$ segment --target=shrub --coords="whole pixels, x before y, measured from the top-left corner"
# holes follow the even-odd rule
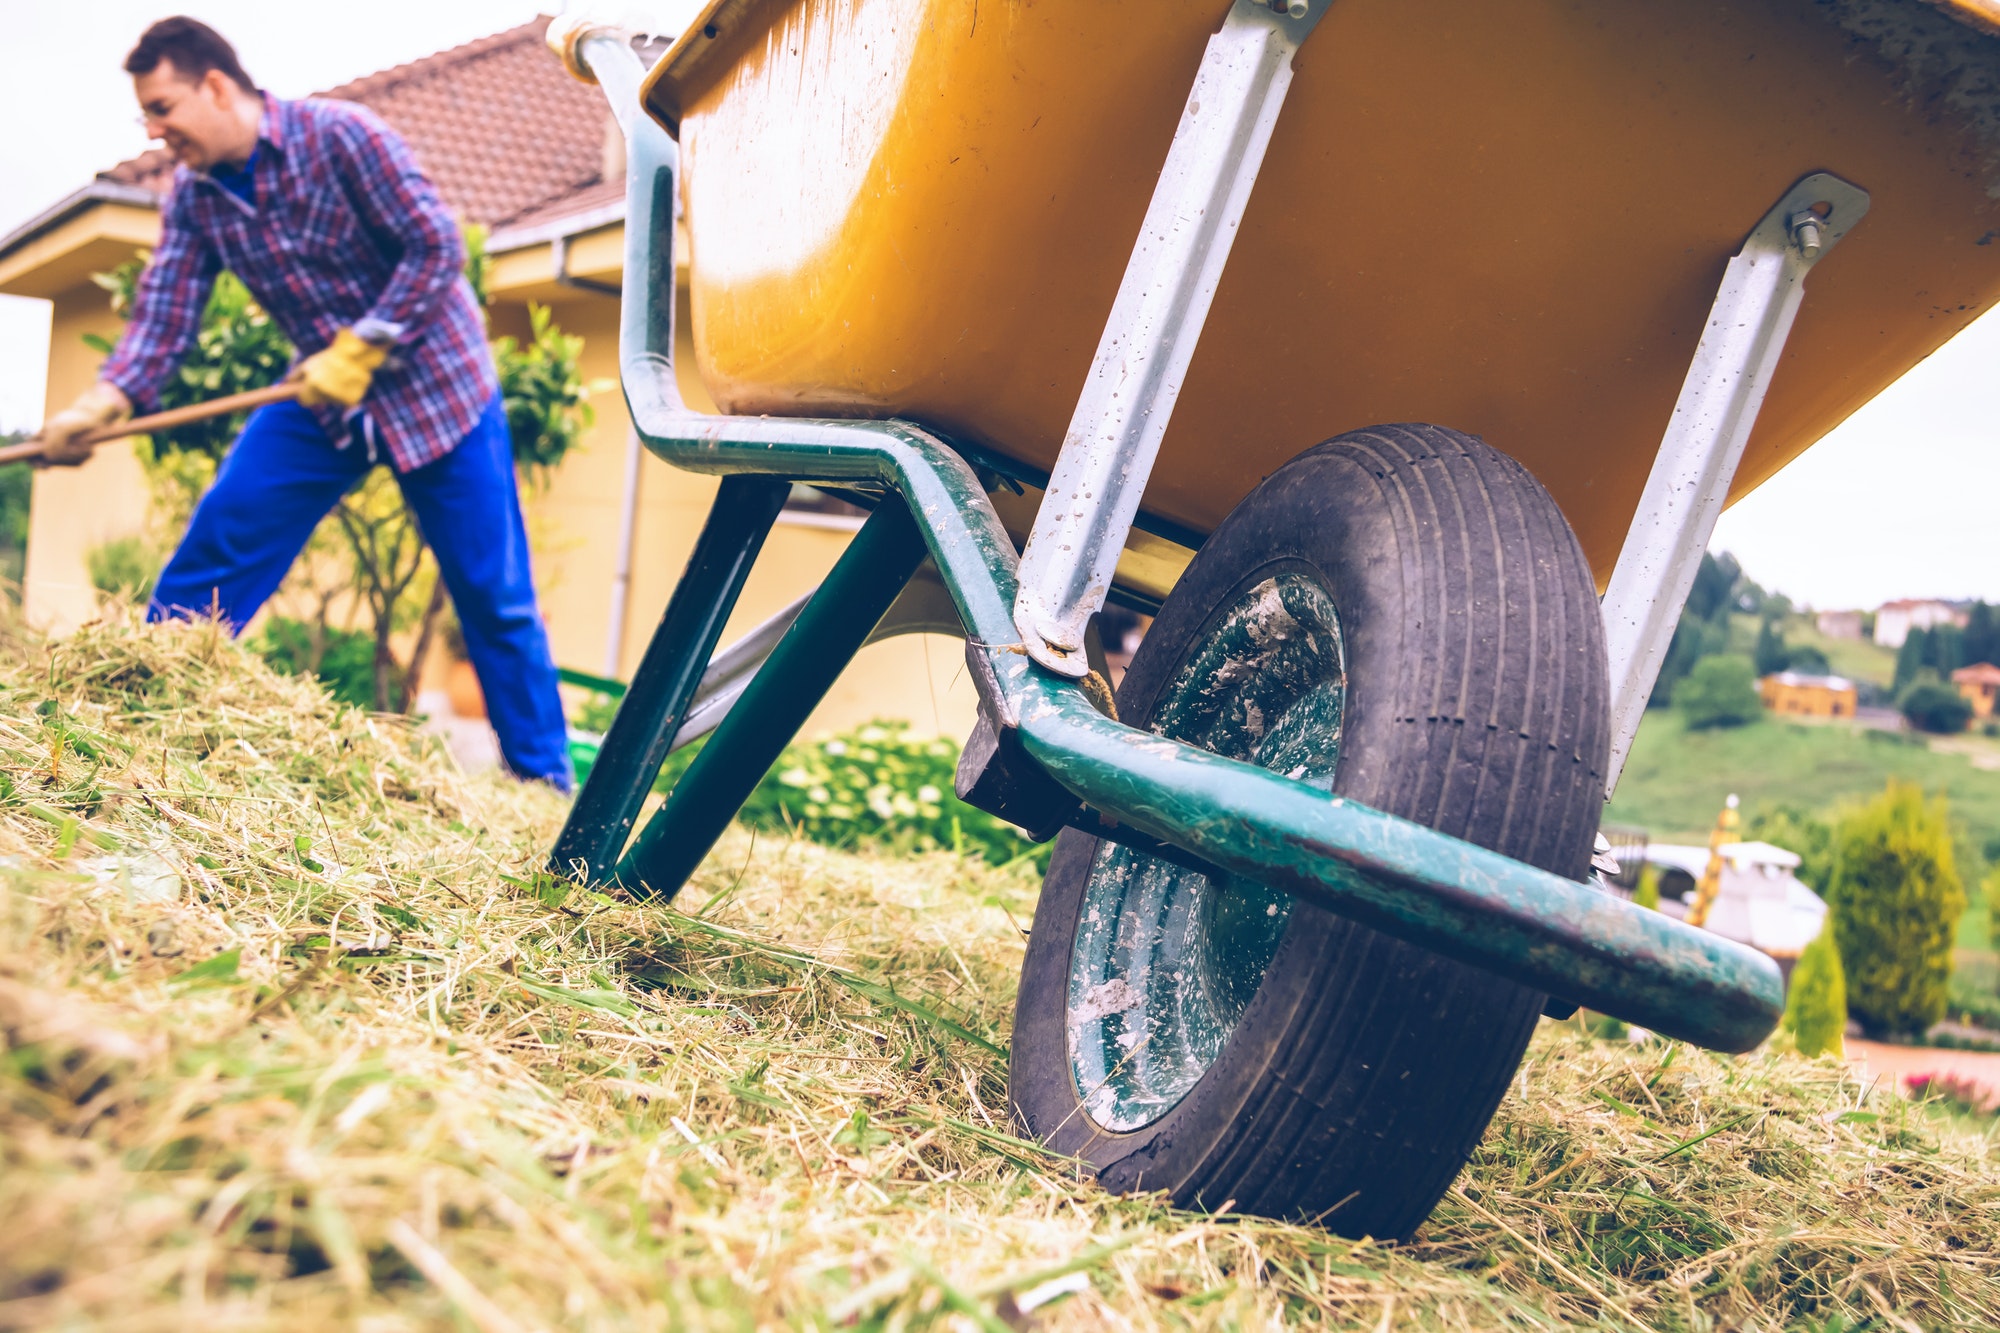
[[[1657,911],[1660,905],[1659,878],[1658,866],[1648,862],[1642,867],[1632,901],[1638,906]]]
[[[1899,700],[1899,706],[1904,716],[1915,729],[1936,734],[1955,734],[1963,730],[1972,717],[1972,706],[1955,688],[1939,680],[1918,680],[1904,691]]]
[[[1745,837],[1764,841],[1798,854],[1802,859],[1795,876],[1810,888],[1824,894],[1831,883],[1834,833],[1831,825],[1808,812],[1792,806],[1778,806],[1758,810],[1745,824]]]
[[[1947,806],[1942,796],[1927,802],[1918,787],[1892,780],[1880,796],[1840,818],[1834,836],[1835,870],[1826,896],[1846,979],[1849,1010],[1872,1037],[1920,1032],[1939,1020],[1945,1011],[1955,929],[1968,901],[1956,867]]]
[[[1751,662],[1745,658],[1733,655],[1715,655],[1700,659],[1674,689],[1673,700],[1690,730],[1739,726],[1755,721],[1760,715],[1762,707]]]
[[[1791,976],[1783,1023],[1785,1029],[1793,1034],[1797,1050],[1806,1057],[1829,1053],[1839,1056],[1844,1054],[1843,1036],[1848,1017],[1845,980],[1840,955],[1831,929],[1825,929],[1805,948]]]
[[[103,596],[121,598],[134,603],[143,603],[150,595],[162,562],[150,543],[140,536],[125,536],[102,542],[88,549],[85,556],[86,569],[94,589]]]
[[[1761,676],[1785,670],[1790,664],[1790,654],[1774,617],[1766,617],[1761,620],[1753,651],[1753,663],[1756,673]]]
[[[23,578],[32,489],[32,469],[26,462],[0,467],[0,578],[17,587]],[[19,442],[21,435],[0,435],[0,447]]]
[[[1815,645],[1803,644],[1787,648],[1787,669],[1809,675],[1826,675],[1832,673],[1831,663],[1825,653]]]
[[[1002,864],[1024,857],[1045,865],[1049,846],[1030,843],[1015,827],[959,800],[952,789],[959,748],[952,740],[909,738],[902,722],[877,722],[827,740],[792,744],[757,787],[738,816],[745,824],[768,829],[795,830],[812,841],[845,848],[864,844],[910,851],[949,849],[975,852],[991,863]],[[684,772],[694,746],[672,755],[663,776],[669,783]]]
[[[374,637],[364,632],[346,630],[273,615],[247,645],[282,675],[316,675],[335,699],[362,708],[374,707]]]

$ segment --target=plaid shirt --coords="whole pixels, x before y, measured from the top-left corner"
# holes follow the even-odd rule
[[[163,210],[163,237],[136,293],[131,323],[101,374],[144,412],[156,404],[159,389],[193,346],[213,281],[224,267],[235,273],[303,357],[325,348],[342,326],[397,345],[364,398],[370,448],[378,437],[399,472],[442,458],[467,434],[499,386],[480,311],[462,272],[465,255],[457,224],[399,136],[373,113],[355,104],[324,100],[284,101],[267,95],[254,166],[254,208],[205,174],[181,166]],[[329,438],[346,447],[358,412],[315,408]]]

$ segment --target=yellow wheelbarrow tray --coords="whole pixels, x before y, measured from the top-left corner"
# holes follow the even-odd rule
[[[725,477],[712,513],[550,860],[556,872],[670,898],[863,641],[913,629],[963,632],[982,717],[959,768],[960,796],[1059,844],[1030,943],[1013,1054],[1015,1110],[1030,1131],[1097,1164],[1108,1182],[1291,1214],[1352,1200],[1335,1225],[1395,1235],[1422,1220],[1503,1093],[1535,1013],[1591,1008],[1720,1050],[1749,1050],[1776,1025],[1783,989],[1770,958],[1630,904],[1591,881],[1589,843],[1718,513],[1991,305],[2000,284],[2000,43],[1985,2],[1428,3],[1423,0],[958,0],[716,0],[647,75],[615,27],[559,19],[550,43],[604,90],[629,142],[622,381],[639,434],[667,462]],[[832,487],[874,511],[822,588],[719,655],[720,629],[793,480]],[[673,220],[686,213],[695,351],[722,417],[688,411],[673,382]],[[1161,612],[1113,705],[1091,627],[1108,599]],[[1401,754],[1468,792],[1460,819],[1402,797],[1352,798]],[[636,839],[637,812],[668,751],[709,730],[710,741]],[[1355,1157],[1357,1144],[1395,1123],[1400,1147]]]

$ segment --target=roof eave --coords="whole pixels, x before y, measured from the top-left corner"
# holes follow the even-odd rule
[[[99,178],[71,194],[0,239],[0,262],[4,260],[21,247],[100,203],[119,204],[157,209],[161,198],[150,189]]]
[[[625,216],[625,201],[621,199],[608,204],[559,217],[525,228],[504,228],[496,230],[488,237],[486,249],[489,254],[501,254],[530,248],[565,237],[572,237],[622,222]]]

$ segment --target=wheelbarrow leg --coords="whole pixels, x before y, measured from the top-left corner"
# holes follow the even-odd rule
[[[1814,173],[1797,182],[1759,222],[1728,266],[1602,602],[1612,686],[1612,740],[1606,786],[1610,799],[1680,616],[1803,298],[1806,274],[1868,212],[1868,193],[1830,174]]]
[[[789,483],[769,476],[735,475],[723,479],[695,548],[602,744],[598,760],[578,796],[551,854],[550,870],[594,884],[603,883],[624,846],[640,808],[683,722],[724,627],[757,555],[789,492]]]
[[[677,893],[903,589],[927,553],[923,538],[905,504],[893,497],[877,508],[674,788],[663,808],[650,820],[617,867],[616,880],[639,896],[670,898]]]

